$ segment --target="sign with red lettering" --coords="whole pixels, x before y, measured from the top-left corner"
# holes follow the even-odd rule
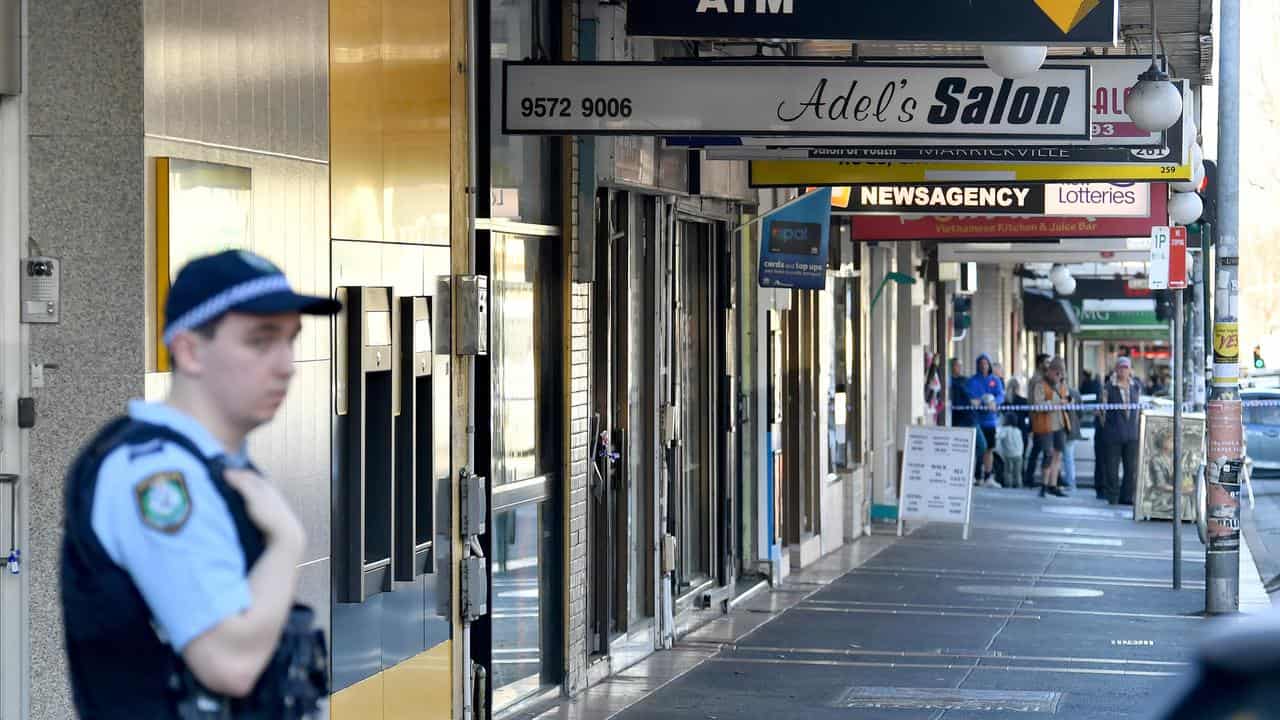
[[[1173,226],[1170,229],[1170,244],[1168,278],[1169,289],[1187,289],[1187,267],[1186,263],[1187,249],[1187,227]]]
[[[1149,237],[1153,226],[1167,221],[1167,195],[1162,186],[1156,186],[1150,194],[1149,212],[1141,217],[1084,217],[921,215],[857,215],[852,217],[852,235],[855,240],[872,241],[916,240],[947,240],[966,242],[978,239],[1105,238]]]

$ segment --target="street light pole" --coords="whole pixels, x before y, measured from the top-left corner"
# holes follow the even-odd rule
[[[1214,368],[1211,394],[1207,409],[1207,442],[1206,465],[1208,544],[1206,558],[1206,613],[1211,614],[1235,613],[1239,607],[1240,517],[1239,492],[1240,486],[1239,469],[1243,459],[1242,407],[1239,389],[1238,278],[1239,247],[1240,71],[1240,0],[1220,0],[1219,68],[1218,201],[1217,272],[1213,295],[1214,317]]]
[[[1183,375],[1185,364],[1183,341],[1184,319],[1184,301],[1182,289],[1173,289],[1174,301],[1172,371],[1174,406],[1173,472],[1171,478],[1173,486],[1173,563],[1172,582],[1174,590],[1180,590],[1182,586],[1182,503],[1181,487],[1183,475],[1182,458],[1183,432]],[[1175,249],[1176,252],[1186,252],[1182,249]]]

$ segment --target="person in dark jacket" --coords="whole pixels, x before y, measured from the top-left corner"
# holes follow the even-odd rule
[[[1003,380],[994,373],[990,356],[984,353],[978,356],[975,366],[976,372],[969,380],[966,387],[970,401],[970,405],[974,407],[975,424],[984,437],[986,449],[983,455],[983,465],[982,484],[991,487],[999,487],[992,478],[998,419],[998,407],[1005,402],[1005,389]]]
[[[950,379],[948,393],[951,412],[951,426],[956,427],[971,427],[973,422],[973,413],[968,409],[970,404],[967,389],[967,378],[964,374],[962,361],[958,358],[953,358],[950,363]]]
[[[951,426],[956,427],[975,427],[975,414],[972,410],[970,399],[967,387],[968,379],[963,372],[963,363],[957,358],[953,358],[950,364],[951,377],[948,392],[951,409]],[[988,451],[983,434],[978,431],[975,446],[976,457],[981,457]],[[975,467],[979,465],[975,460]]]
[[[1005,405],[1011,409],[1004,411],[1004,424],[1018,428],[1021,433],[1024,447],[1028,444],[1031,431],[1030,416],[1029,412],[1021,408],[1029,405],[1029,401],[1025,394],[1024,380],[1019,377],[1013,377],[1006,386],[1006,398]]]
[[[1133,505],[1138,467],[1139,433],[1141,410],[1136,406],[1141,400],[1143,388],[1141,382],[1133,377],[1131,361],[1128,357],[1120,357],[1116,363],[1114,380],[1105,387],[1101,401],[1109,405],[1127,405],[1125,409],[1108,409],[1101,415],[1102,425],[1098,430],[1102,435],[1106,458],[1105,493],[1110,504]]]
[[[1094,451],[1094,475],[1093,482],[1096,498],[1104,501],[1107,497],[1105,489],[1108,465],[1107,454],[1107,445],[1104,441],[1104,433],[1102,425],[1104,411],[1094,409],[1089,411],[1093,419],[1094,432],[1092,439]],[[1096,377],[1092,380],[1097,386],[1097,390],[1091,403],[1103,403],[1107,395],[1102,391],[1112,382],[1113,376],[1111,372],[1107,372],[1104,376]]]
[[[1092,395],[1096,396],[1101,394],[1102,386],[1097,377],[1093,375],[1089,370],[1083,370],[1081,376],[1081,382],[1079,388],[1079,392],[1083,395]]]

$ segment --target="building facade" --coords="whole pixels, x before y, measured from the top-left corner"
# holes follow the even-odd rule
[[[864,243],[837,218],[825,291],[781,291],[758,287],[759,218],[804,190],[752,190],[743,162],[716,162],[651,137],[508,137],[500,129],[502,61],[533,59],[640,61],[727,55],[735,50],[627,37],[623,8],[595,0],[408,0],[185,3],[171,0],[20,4],[21,91],[0,99],[0,472],[18,475],[13,498],[0,486],[0,534],[22,551],[21,572],[0,576],[0,718],[71,717],[57,583],[65,467],[85,439],[133,398],[163,399],[172,376],[158,333],[169,282],[185,259],[226,247],[247,247],[280,264],[300,291],[341,297],[348,309],[332,322],[310,321],[298,341],[296,382],[278,417],[251,437],[250,453],[297,507],[309,533],[299,598],[316,608],[330,639],[334,719],[491,717],[542,697],[575,693],[663,648],[762,584],[774,582],[868,532],[870,519],[893,515],[904,425],[928,421],[926,359],[948,343],[948,287],[921,243]],[[57,322],[25,322],[18,270],[31,257],[54,257],[61,267]],[[890,272],[914,276],[917,283],[881,285]],[[465,510],[480,492],[480,516]]]

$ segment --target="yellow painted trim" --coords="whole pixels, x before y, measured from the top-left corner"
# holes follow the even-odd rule
[[[451,641],[446,641],[405,661],[334,693],[330,699],[330,720],[448,720],[452,715],[453,680],[451,667],[452,663],[453,645]]]
[[[155,324],[156,372],[166,372],[170,371],[170,358],[163,339],[165,318],[164,313],[170,282],[170,157],[157,157],[155,167]]]
[[[469,74],[474,72],[468,47],[469,23],[469,3],[465,0],[450,0],[449,9],[450,45],[450,199],[451,272],[455,274],[474,272],[471,256],[473,235],[470,228],[472,198],[468,191],[471,180],[469,108],[468,103]],[[458,530],[460,526],[460,496],[456,484],[459,470],[470,462],[471,440],[469,415],[471,404],[470,390],[473,380],[471,359],[456,355],[452,357],[451,392],[453,411],[451,418],[451,500],[450,551],[451,597],[450,619],[454,637],[458,639],[465,630],[460,615],[460,600],[462,540]],[[461,718],[468,692],[462,642],[452,643],[452,718]],[[486,46],[478,52],[479,62],[487,62],[489,50]]]
[[[935,163],[926,162],[880,163],[810,160],[759,160],[750,162],[750,186],[755,187],[835,186],[877,182],[928,182],[934,173],[1002,173],[1008,175],[999,179],[1024,182],[1047,181],[1168,181],[1191,180],[1192,165],[1145,165],[1113,164],[1101,165],[1055,164]]]

